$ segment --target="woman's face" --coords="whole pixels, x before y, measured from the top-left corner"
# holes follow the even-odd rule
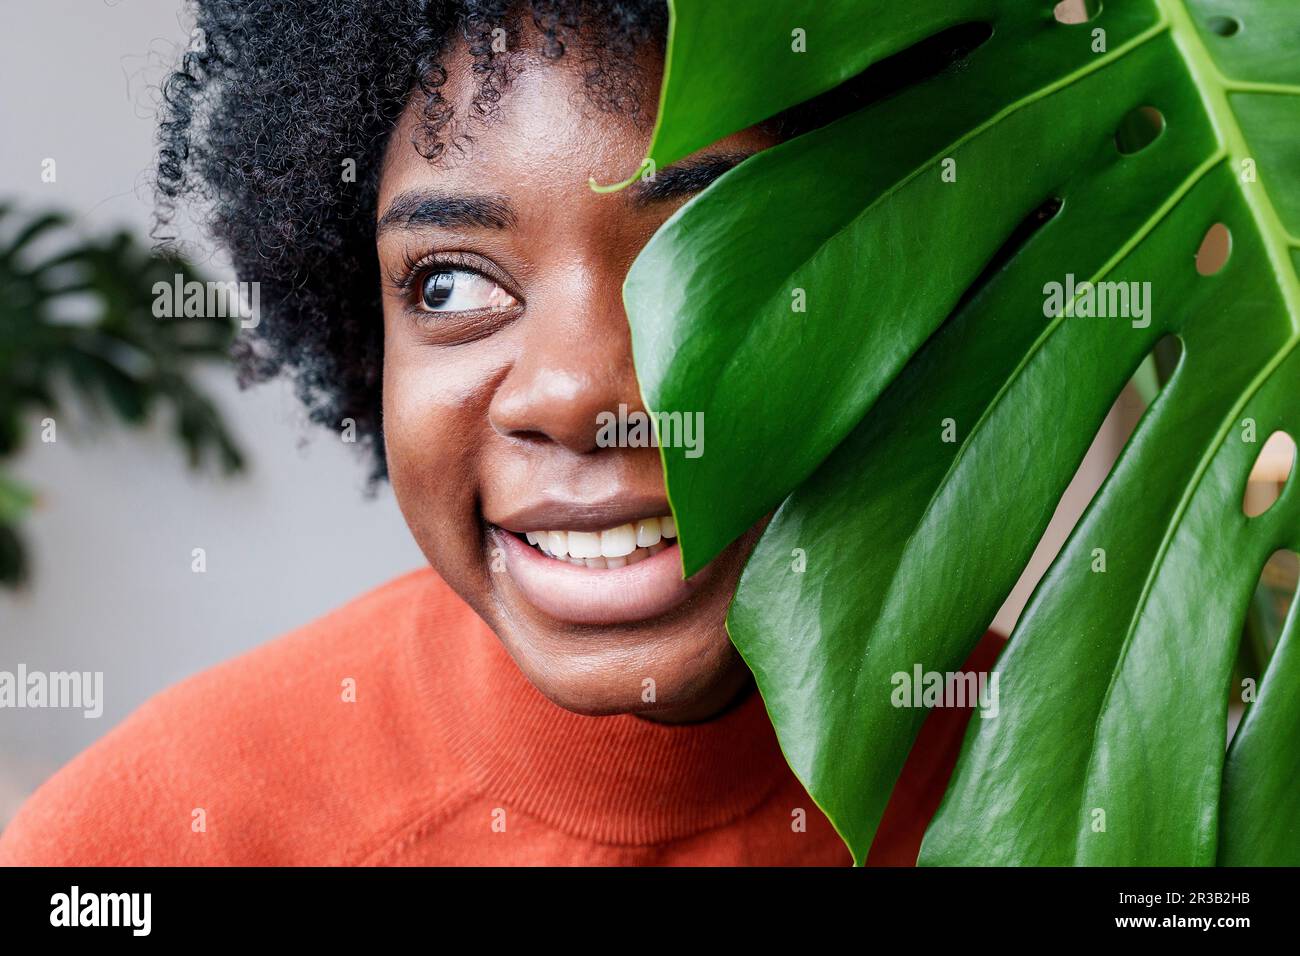
[[[723,629],[726,610],[758,528],[745,535],[700,573],[684,581],[669,515],[657,448],[601,447],[599,414],[643,410],[620,289],[631,263],[658,227],[709,179],[775,140],[756,129],[737,134],[617,194],[597,194],[587,182],[619,182],[639,166],[648,146],[654,93],[638,119],[597,109],[585,92],[582,49],[573,43],[559,60],[525,59],[492,118],[441,132],[444,140],[468,131],[473,141],[432,165],[410,144],[418,113],[409,107],[390,140],[379,191],[377,247],[384,286],[384,430],[391,484],[413,534],[433,567],[487,621],[530,681],[558,705],[587,714],[635,712],[666,721],[699,720],[717,713],[749,685],[749,674]],[[477,80],[463,46],[447,56],[444,95],[459,117],[469,116]],[[658,89],[660,64],[645,61],[634,75],[647,91]]]

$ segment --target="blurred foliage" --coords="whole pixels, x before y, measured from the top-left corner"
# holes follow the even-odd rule
[[[15,586],[25,581],[29,570],[19,524],[36,500],[36,492],[6,475],[2,461],[20,451],[45,418],[54,418],[57,430],[66,427],[60,416],[71,399],[91,422],[116,421],[132,428],[145,425],[160,405],[170,412],[176,437],[193,469],[212,459],[227,474],[242,470],[245,461],[212,402],[192,380],[194,364],[206,360],[226,361],[239,320],[226,317],[155,318],[153,311],[155,283],[204,281],[186,260],[155,255],[147,246],[125,232],[90,239],[76,234],[68,217],[57,212],[21,213],[0,203],[0,585]]]

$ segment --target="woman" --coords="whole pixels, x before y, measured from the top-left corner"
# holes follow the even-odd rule
[[[372,452],[431,568],[402,577],[294,633],[162,693],[42,787],[0,839],[0,862],[50,864],[849,864],[849,853],[784,761],[752,679],[723,628],[727,607],[762,521],[690,580],[683,580],[657,449],[605,447],[597,440],[601,413],[642,409],[620,288],[635,255],[675,209],[745,158],[852,106],[849,92],[731,136],[619,193],[599,194],[588,183],[623,181],[646,154],[663,64],[667,12],[662,1],[352,2],[259,5],[201,0],[192,48],[165,88],[159,172],[164,224],[182,198],[206,200],[213,230],[244,280],[260,282],[261,321],[239,356],[249,381],[288,371],[318,422],[354,432]],[[937,711],[918,741],[873,848],[872,863],[911,863],[950,770],[966,712]]]

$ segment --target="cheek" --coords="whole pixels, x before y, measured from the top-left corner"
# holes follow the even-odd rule
[[[390,329],[386,329],[383,376],[383,425],[390,480],[401,509],[418,541],[427,552],[442,543],[438,539],[452,534],[465,541],[467,528],[477,522],[478,454],[486,421],[485,409],[493,374],[489,356],[471,346],[459,349],[434,347]]]

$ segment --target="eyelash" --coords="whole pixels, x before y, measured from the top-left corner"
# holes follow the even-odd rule
[[[443,252],[420,255],[409,252],[404,254],[401,265],[397,271],[389,274],[389,282],[406,297],[410,306],[418,311],[419,303],[415,296],[421,288],[425,279],[430,275],[440,271],[462,270],[474,273],[498,285],[518,301],[523,302],[503,276],[484,266],[484,260],[479,257],[457,252]]]

